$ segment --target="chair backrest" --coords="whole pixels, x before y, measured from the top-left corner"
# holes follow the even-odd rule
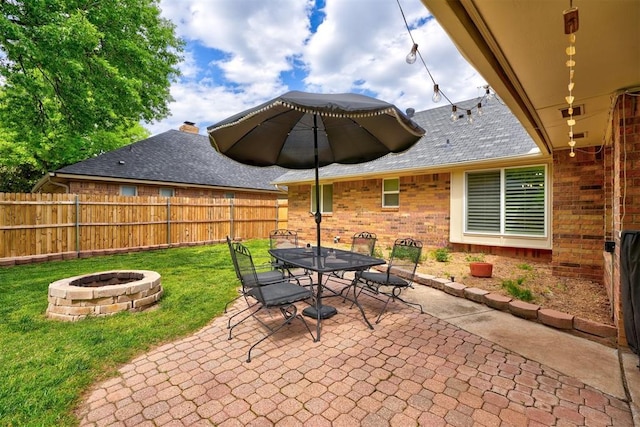
[[[402,238],[395,241],[390,258],[388,271],[392,274],[398,274],[393,270],[403,270],[402,278],[403,277],[412,281],[414,277],[416,269],[421,257],[422,247],[422,242],[411,238]]]
[[[236,275],[239,280],[241,280],[241,276],[238,265],[236,257],[234,247],[233,249],[233,244],[229,236],[226,236],[227,243],[229,248],[230,254],[233,264]]]
[[[246,293],[255,289],[258,290],[260,286],[257,273],[252,258],[251,254],[248,248],[239,242],[232,243],[232,248],[238,269],[238,277],[241,282],[243,289],[243,293]]]
[[[360,232],[353,235],[352,240],[351,251],[354,252],[370,256],[373,255],[376,242],[377,238],[376,234],[367,232]]]
[[[298,239],[297,232],[292,230],[284,229],[277,229],[270,232],[269,236],[270,242],[270,249],[293,248],[298,246]]]

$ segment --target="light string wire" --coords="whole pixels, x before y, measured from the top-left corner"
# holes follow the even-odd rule
[[[453,103],[444,92],[434,78],[423,57],[413,36],[405,14],[400,2],[400,0],[396,0],[406,28],[412,42],[412,46],[416,46],[416,53],[423,65],[433,85],[438,85],[438,90],[441,95],[452,107],[452,114],[460,114],[459,117],[463,117],[465,113],[468,115],[475,110],[479,110],[483,102],[484,101],[496,95],[490,92],[490,86],[488,85],[483,86],[485,93],[482,97],[477,97],[478,101],[474,101],[474,105],[469,108]]]

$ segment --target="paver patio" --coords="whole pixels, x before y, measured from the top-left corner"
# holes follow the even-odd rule
[[[599,391],[537,362],[527,359],[496,344],[437,318],[395,303],[372,332],[366,327],[358,310],[333,297],[340,314],[324,321],[321,342],[314,343],[299,321],[261,344],[253,351],[251,363],[245,363],[248,349],[262,334],[261,326],[252,318],[236,329],[233,339],[227,341],[226,316],[221,316],[190,337],[154,349],[120,368],[118,376],[95,386],[77,411],[82,426],[208,425],[233,426],[241,425],[370,426],[446,425],[457,426],[613,425],[634,426],[628,403]],[[361,298],[366,311],[371,317],[380,303],[369,298]]]

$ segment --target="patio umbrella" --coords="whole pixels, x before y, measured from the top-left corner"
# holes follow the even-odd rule
[[[371,161],[392,152],[397,153],[406,150],[419,140],[425,131],[392,104],[367,96],[349,93],[339,94],[320,94],[291,91],[265,103],[237,114],[207,128],[212,146],[221,153],[241,163],[258,166],[279,166],[291,169],[315,169],[315,177],[317,256],[321,256],[321,225],[319,175],[319,168],[333,163],[354,164]]]

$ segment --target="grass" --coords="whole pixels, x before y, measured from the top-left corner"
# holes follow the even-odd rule
[[[82,395],[95,382],[115,375],[119,366],[154,346],[186,335],[204,326],[223,311],[225,303],[236,295],[238,283],[230,261],[228,247],[224,244],[181,248],[18,266],[0,269],[0,400],[0,426],[70,426],[78,424],[73,412]],[[159,304],[159,309],[138,313],[120,313],[110,317],[90,318],[74,323],[49,320],[45,317],[48,284],[61,278],[114,269],[145,269],[160,272],[165,293]],[[268,240],[245,241],[257,263],[268,261]]]

